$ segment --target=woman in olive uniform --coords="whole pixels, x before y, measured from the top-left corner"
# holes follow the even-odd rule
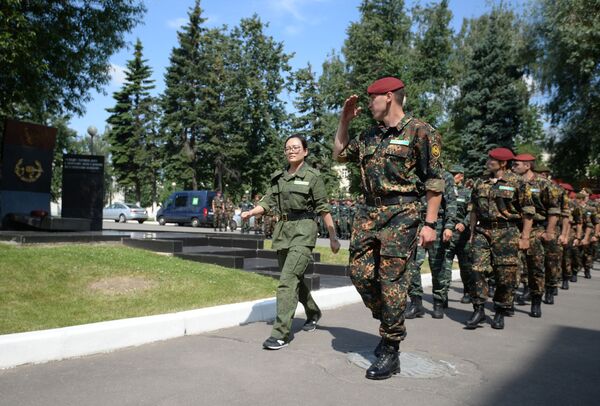
[[[329,231],[331,251],[335,253],[339,250],[340,244],[336,236],[332,218],[330,212],[325,186],[319,172],[304,162],[308,152],[306,140],[300,136],[294,135],[286,139],[284,152],[289,165],[286,169],[275,172],[271,178],[271,185],[265,195],[254,208],[241,214],[243,220],[256,215],[268,214],[275,209],[280,213],[273,235],[272,248],[277,250],[279,266],[281,271],[280,281],[277,290],[277,313],[271,335],[263,344],[264,349],[275,350],[288,345],[292,320],[299,300],[306,310],[307,320],[303,327],[304,332],[315,330],[317,322],[321,316],[321,312],[303,281],[304,274],[312,258],[311,254],[316,242],[317,234],[317,216],[321,215]]]

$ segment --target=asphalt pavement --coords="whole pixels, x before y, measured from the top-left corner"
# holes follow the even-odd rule
[[[296,319],[294,325],[295,337],[287,348],[277,351],[262,350],[261,343],[270,333],[270,325],[260,322],[195,336],[190,336],[94,356],[36,365],[28,365],[0,371],[0,405],[7,405],[262,405],[483,405],[596,405],[600,396],[600,272],[593,271],[591,281],[581,278],[567,291],[560,290],[555,305],[543,305],[543,318],[535,319],[528,316],[529,307],[517,306],[516,315],[506,319],[505,330],[492,330],[489,325],[490,305],[487,310],[489,323],[473,331],[465,330],[462,325],[471,313],[471,305],[459,303],[460,289],[454,285],[450,295],[450,307],[444,320],[433,320],[429,313],[423,319],[407,320],[408,338],[401,344],[403,373],[385,381],[371,381],[364,378],[365,371],[355,360],[369,353],[378,342],[377,325],[362,304],[351,305],[326,312],[317,331],[307,333],[300,330],[303,320]],[[421,361],[421,366],[434,365],[446,372],[436,377],[405,376],[409,365],[405,359]],[[426,306],[430,311],[432,298],[428,295]]]

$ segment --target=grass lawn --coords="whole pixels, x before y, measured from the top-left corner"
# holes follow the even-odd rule
[[[242,271],[189,261],[122,246],[118,244],[99,244],[28,246],[17,246],[0,243],[0,334],[4,334],[59,327],[116,319],[173,312],[274,296],[277,283],[274,279]]]

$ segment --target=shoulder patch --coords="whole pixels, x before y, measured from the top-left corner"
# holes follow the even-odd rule
[[[438,145],[440,144],[433,144],[431,147],[431,153],[435,158],[439,158],[441,154],[441,147]]]

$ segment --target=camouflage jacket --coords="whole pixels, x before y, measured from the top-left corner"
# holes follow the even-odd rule
[[[438,213],[438,222],[441,222],[442,229],[454,230],[454,227],[457,223],[457,196],[454,188],[455,184],[453,175],[447,171],[443,171],[443,176],[445,185],[443,194],[442,195],[442,201]],[[426,198],[424,195],[421,199],[422,205],[422,211],[421,215],[424,220],[426,211]]]
[[[223,198],[221,198],[217,196],[216,195],[213,199],[213,211],[216,212],[223,210],[224,203]]]
[[[531,200],[535,208],[534,223],[544,223],[550,215],[555,215],[559,216],[561,214],[560,199],[561,195],[552,182],[538,175],[534,175],[533,179],[527,180],[523,179],[523,182],[528,186],[527,191],[530,195],[528,196]]]
[[[365,195],[378,196],[384,196],[396,193],[422,195],[427,190],[438,192],[444,192],[443,170],[439,159],[441,154],[441,144],[440,135],[429,124],[407,115],[400,121],[397,127],[386,127],[382,125],[373,127],[358,137],[352,139],[338,157],[338,162],[357,162],[360,169],[362,190]]]
[[[471,198],[472,208],[477,215],[478,220],[489,221],[507,220],[517,222],[521,220],[523,214],[532,216],[535,215],[535,210],[528,187],[518,176],[511,172],[506,171],[502,177],[498,179],[486,178],[481,178],[476,181],[473,187]]]
[[[466,226],[470,225],[470,213],[471,207],[470,203],[471,195],[471,190],[462,184],[455,186],[456,200],[456,224],[460,223]]]

